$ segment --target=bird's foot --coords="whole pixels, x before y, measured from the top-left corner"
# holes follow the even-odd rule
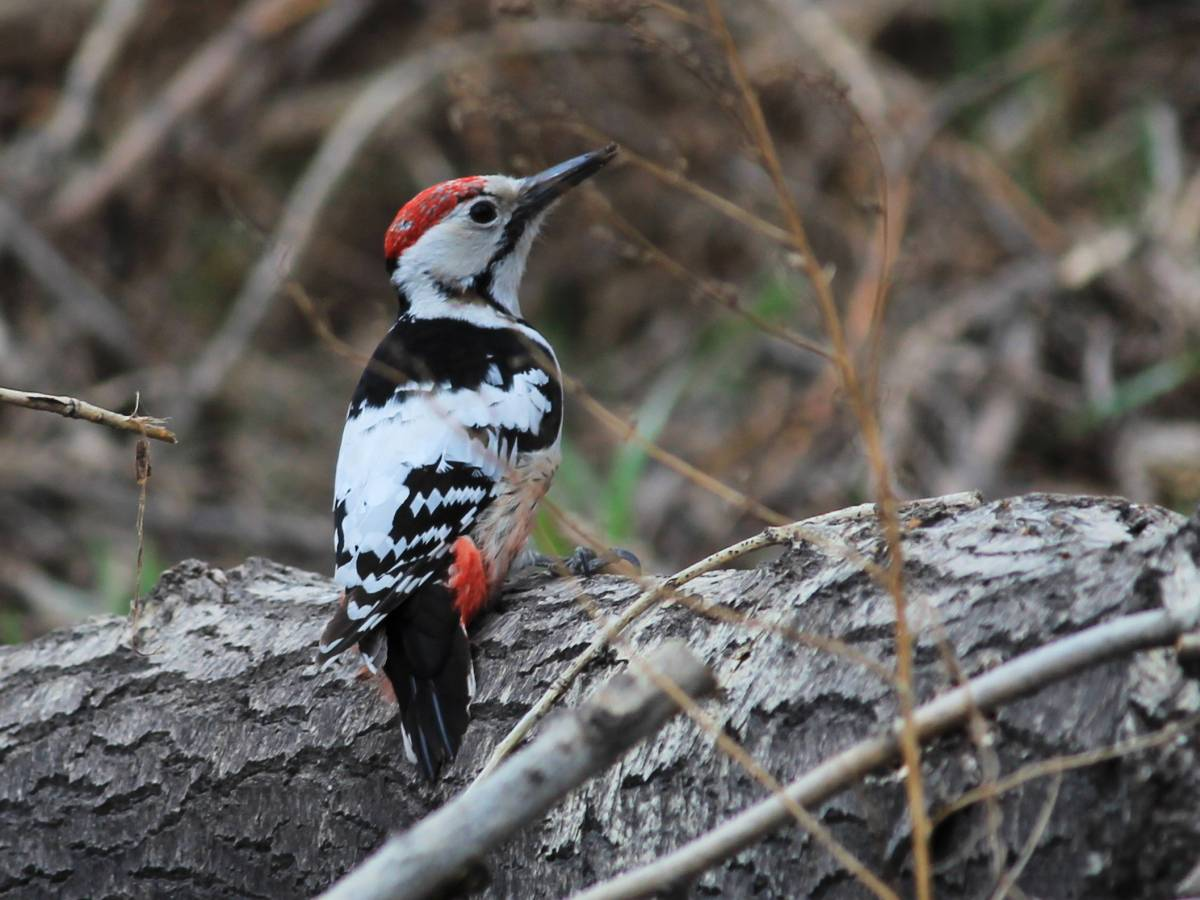
[[[601,553],[587,546],[579,546],[565,558],[549,557],[538,554],[533,561],[533,565],[552,576],[562,577],[568,575],[584,578],[606,574],[641,575],[641,563],[637,556],[630,551],[622,548],[611,548]]]

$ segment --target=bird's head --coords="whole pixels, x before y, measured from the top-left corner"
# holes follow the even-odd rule
[[[519,315],[517,292],[528,254],[545,215],[559,197],[601,169],[616,155],[616,144],[581,155],[524,179],[500,175],[463,177],[436,185],[418,194],[399,211],[385,235],[386,263],[402,300],[414,314],[440,315],[439,307],[457,300],[480,301],[499,306],[513,315]]]

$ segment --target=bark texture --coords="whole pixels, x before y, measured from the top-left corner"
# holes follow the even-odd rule
[[[130,649],[124,619],[97,620],[0,652],[0,894],[7,896],[301,896],[318,892],[368,854],[390,830],[404,828],[464,786],[498,740],[597,630],[577,598],[582,589],[604,613],[617,613],[641,588],[619,577],[599,577],[580,583],[531,577],[514,584],[474,634],[479,690],[463,751],[445,783],[431,789],[405,761],[389,708],[349,658],[325,673],[312,664],[315,641],[337,593],[330,580],[253,558],[228,572],[189,560],[165,574],[139,623],[140,653]],[[1117,499],[1034,495],[984,504],[971,494],[909,504],[904,510],[906,571],[917,641],[917,690],[922,701],[951,683],[938,639],[944,635],[968,676],[1055,638],[1111,617],[1199,597],[1200,521]],[[682,716],[485,861],[488,896],[556,897],[667,851],[762,797],[763,791]],[[1018,883],[1028,897],[1170,897],[1200,858],[1200,768],[1194,731],[1186,739],[1064,775],[1052,814]],[[854,662],[758,627],[711,620],[670,602],[636,623],[627,635],[635,647],[680,637],[714,669],[724,694],[706,707],[781,780],[788,780],[895,717],[894,693],[875,673]],[[1200,689],[1166,648],[1107,664],[990,715],[991,745],[1002,774],[1047,757],[1101,747],[1200,711]],[[755,568],[716,572],[688,585],[687,594],[775,625],[839,639],[891,666],[894,615],[891,602],[857,565],[799,541]],[[984,897],[1030,837],[1052,785],[1042,778],[1003,795],[994,831],[981,804],[949,817],[935,832],[938,887],[945,896]],[[793,826],[710,871],[691,888],[696,895],[841,898],[864,892],[820,847]],[[909,864],[903,786],[896,772],[883,770],[817,811],[841,841],[896,887],[904,886]],[[964,733],[938,738],[924,753],[924,771],[932,810],[980,783],[991,764]],[[811,520],[812,528],[881,562],[884,550],[871,509],[865,506]],[[616,649],[570,690],[572,705],[624,665]]]

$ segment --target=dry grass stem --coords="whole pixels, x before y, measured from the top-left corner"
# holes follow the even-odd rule
[[[606,650],[612,639],[646,611],[654,606],[667,593],[746,554],[770,545],[765,532],[716,552],[666,579],[656,586],[645,591],[595,637],[589,646],[577,656],[502,740],[498,743],[476,779],[485,777],[520,744],[532,729],[553,707],[585,669]]]
[[[759,501],[727,485],[650,440],[638,432],[635,426],[615,414],[593,397],[577,379],[563,375],[563,385],[582,404],[584,408],[620,441],[631,441],[641,447],[653,458],[697,485],[738,509],[753,515],[764,522],[780,526],[788,524],[791,519],[771,509]]]
[[[735,292],[697,273],[677,260],[648,238],[627,219],[619,214],[605,198],[592,188],[588,193],[597,205],[604,209],[609,219],[618,230],[636,243],[649,258],[673,276],[697,289],[703,296],[744,319],[761,331],[799,348],[832,360],[833,355],[829,348],[787,327],[771,321],[746,308],[738,299]]]
[[[909,631],[903,583],[903,560],[896,500],[892,490],[878,420],[871,405],[873,391],[862,387],[848,348],[839,314],[823,270],[811,248],[803,223],[787,185],[780,160],[757,95],[742,62],[739,51],[720,8],[719,0],[706,0],[715,35],[721,43],[732,75],[741,95],[754,139],[797,247],[803,258],[803,265],[812,284],[835,355],[834,360],[858,423],[873,476],[889,555],[888,580],[895,607],[898,698],[905,726],[901,741],[906,768],[906,782],[913,836],[914,878],[918,900],[931,898],[932,871],[928,842],[931,830],[925,805],[919,742],[914,720],[912,637]],[[886,180],[886,172],[880,171],[879,177]],[[886,281],[886,273],[881,271],[881,281]]]
[[[883,577],[885,573],[851,547],[835,541],[801,522],[771,528],[720,550],[696,562],[643,592],[617,617],[609,623],[554,681],[548,689],[496,747],[477,779],[483,777],[520,744],[532,729],[553,707],[585,669],[604,652],[613,638],[666,597],[679,599],[678,589],[689,582],[755,551],[800,540],[807,541],[834,555],[858,565],[874,577]],[[870,659],[864,657],[861,662],[869,668],[874,668]],[[840,654],[852,658],[855,654]]]

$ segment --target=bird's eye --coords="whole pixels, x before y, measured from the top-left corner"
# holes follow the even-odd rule
[[[481,200],[474,203],[469,210],[469,216],[475,222],[481,224],[487,224],[492,222],[497,218],[498,212],[496,207],[492,202],[485,200]]]

